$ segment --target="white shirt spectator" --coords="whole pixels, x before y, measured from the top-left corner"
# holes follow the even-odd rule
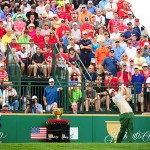
[[[70,75],[73,70],[73,68],[72,67],[68,67],[68,68],[69,73]],[[76,68],[76,72],[80,74],[80,72],[79,68],[76,67],[75,70]]]
[[[38,14],[40,18],[41,16],[45,10],[45,6],[39,6],[37,8],[36,6],[36,11]]]
[[[51,11],[50,10],[48,14],[45,10],[43,13],[47,15],[48,19],[53,17],[53,12]]]
[[[81,38],[81,33],[80,29],[75,30],[73,29],[71,30],[72,34],[72,38],[73,37],[78,40]]]
[[[110,8],[117,9],[117,5],[115,3],[109,4],[111,3],[107,3],[105,6],[105,9]],[[113,11],[106,11],[106,18],[109,19],[113,19],[114,18]]]
[[[26,46],[27,51],[30,51],[31,52],[31,56],[36,53],[36,49],[37,45],[34,44],[31,48],[31,46],[32,45],[28,44]]]
[[[125,20],[124,18],[124,23],[126,26],[128,22],[131,22],[133,26],[134,24],[134,18],[131,19],[127,18]]]
[[[20,6],[21,11],[26,15],[26,13],[30,11],[31,9],[30,5],[28,3],[26,7],[23,5]]]
[[[113,39],[114,40],[119,38],[120,36],[120,32],[116,33],[112,32],[114,33],[110,34],[110,39]]]
[[[105,17],[103,15],[99,16],[96,15],[96,21],[100,23],[101,24],[105,25]]]
[[[120,46],[124,48],[124,49],[127,48],[127,43],[123,41],[121,43],[120,41]]]
[[[0,42],[0,50],[4,52],[6,51],[4,44]]]
[[[76,52],[79,50],[80,50],[80,48],[78,44],[74,44],[74,47],[73,47]],[[68,45],[67,47],[68,51],[72,46],[70,45]]]
[[[26,49],[26,50],[23,54],[22,51],[18,51],[17,53],[19,57],[19,58],[24,59],[28,58],[30,55],[30,51]]]
[[[136,53],[137,49],[134,47],[130,48],[128,47],[126,48],[125,49],[126,54],[127,52],[128,58],[128,59],[136,57]]]

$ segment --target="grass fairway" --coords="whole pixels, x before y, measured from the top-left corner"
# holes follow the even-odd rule
[[[140,143],[134,144],[136,143],[128,144],[123,143],[121,144],[114,144],[96,143],[26,143],[14,144],[8,143],[10,144],[0,144],[0,150],[150,150],[150,143],[145,143],[138,144]]]

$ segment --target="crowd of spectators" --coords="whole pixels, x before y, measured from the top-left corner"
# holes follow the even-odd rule
[[[133,13],[131,4],[125,0],[84,0],[83,5],[81,0],[64,1],[46,0],[0,0],[0,61],[0,82],[8,80],[8,75],[5,69],[7,65],[6,62],[6,46],[8,42],[16,61],[20,64],[22,74],[30,78],[49,78],[52,72],[53,54],[53,46],[55,43],[59,51],[59,53],[55,55],[58,68],[68,67],[69,77],[68,85],[73,87],[68,88],[68,98],[70,102],[70,107],[73,108],[73,112],[79,112],[74,110],[77,108],[82,111],[81,97],[82,98],[84,94],[85,105],[85,110],[89,112],[89,108],[94,106],[96,111],[102,111],[101,104],[103,101],[106,105],[106,110],[111,111],[110,107],[111,99],[107,91],[112,87],[117,91],[120,84],[123,84],[130,89],[132,102],[134,103],[133,96],[136,95],[137,103],[136,111],[139,111],[138,102],[140,102],[140,111],[144,113],[144,106],[148,112],[150,111],[149,88],[147,88],[149,82],[150,72],[150,45],[148,33],[146,27],[142,25],[139,19]],[[51,110],[52,104],[46,102],[47,90],[44,93],[44,105],[47,105],[47,110]],[[86,84],[85,91],[81,91],[80,84],[82,81],[84,75]],[[14,106],[17,111],[18,102],[14,100]],[[65,79],[66,74],[63,71],[61,79]],[[89,71],[85,72],[84,66]]]

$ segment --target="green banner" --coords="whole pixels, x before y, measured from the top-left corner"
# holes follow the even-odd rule
[[[39,140],[35,140],[31,139],[31,133],[33,130],[33,134],[41,129],[45,129],[46,125],[46,121],[51,118],[55,118],[55,116],[51,115],[44,114],[42,115],[38,115],[13,114],[9,115],[5,114],[1,116],[0,123],[1,124],[0,131],[0,140],[4,143],[17,143],[30,142],[34,142],[41,141],[46,142],[46,140]],[[119,121],[119,115],[92,115],[82,114],[80,115],[64,115],[60,118],[62,118],[70,120],[70,132],[71,142],[101,142],[110,143],[114,142],[113,138],[108,133],[106,125],[106,121]],[[133,142],[150,142],[150,116],[146,115],[135,115],[134,122],[134,127]],[[115,135],[119,131],[116,131],[113,127],[110,132],[114,134]],[[124,142],[126,142],[127,136],[126,134],[124,137]]]

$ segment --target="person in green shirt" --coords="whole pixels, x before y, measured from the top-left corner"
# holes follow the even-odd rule
[[[25,30],[23,35],[20,36],[18,40],[18,43],[24,44],[28,44],[30,39],[30,36],[28,36],[28,30]]]
[[[80,85],[73,85],[73,87],[70,87],[69,90],[69,102],[71,103],[75,102],[78,103],[78,102],[82,97],[82,92],[79,86]]]

